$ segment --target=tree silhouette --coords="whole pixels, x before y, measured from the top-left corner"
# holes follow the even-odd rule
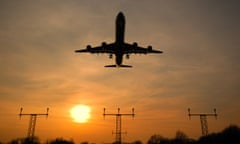
[[[20,144],[18,143],[23,144],[40,144],[39,138],[37,137],[30,138],[26,137],[28,138],[18,138],[13,140],[8,143],[11,144]]]
[[[240,128],[239,128],[236,126],[232,125],[228,127],[223,130],[222,132],[218,133],[214,133],[200,138],[198,142],[200,144],[206,144],[204,143],[213,144],[240,144]]]
[[[222,142],[223,143],[239,144],[240,144],[240,128],[239,128],[236,126],[232,125],[228,127],[229,128],[224,129],[222,133],[220,135],[220,139]]]
[[[179,139],[184,140],[188,139],[188,137],[185,133],[181,131],[177,131],[176,134],[175,139]]]
[[[168,142],[168,139],[156,134],[152,136],[151,136],[147,143],[150,144],[168,144],[169,140]]]
[[[86,141],[82,142],[79,144],[88,144],[88,142]]]
[[[170,139],[171,138],[166,138],[158,134],[155,134],[150,137],[147,143],[148,144],[240,144],[240,129],[238,126],[234,125],[230,125],[230,126],[226,128],[222,131],[217,133],[212,133],[206,136],[203,136],[196,140],[190,138],[184,133],[180,131],[177,131],[175,137]],[[31,138],[17,138],[12,140],[7,144],[40,144],[38,137],[34,137],[33,139]],[[73,140],[65,140],[62,138],[56,138],[56,139],[49,142],[45,142],[48,144],[74,144]],[[141,144],[143,143],[139,140],[137,140],[131,143],[135,144]],[[88,144],[87,140],[83,142],[79,143],[81,144]]]
[[[171,144],[194,144],[195,141],[193,139],[189,139],[187,135],[181,131],[177,131],[176,134],[175,139],[171,140],[170,141]]]
[[[71,140],[72,141],[65,140],[61,138],[58,138],[56,139],[52,141],[51,140],[49,144],[73,144],[75,143]]]
[[[132,143],[133,144],[141,144],[143,143],[139,140],[137,140]]]
[[[175,138],[171,139],[165,138],[162,136],[156,134],[150,137],[150,138],[147,143],[150,144],[240,144],[240,128],[234,125],[231,125],[223,130],[222,132],[209,134],[210,135],[200,137],[198,141],[188,138],[186,134],[180,131],[177,131],[176,134]]]

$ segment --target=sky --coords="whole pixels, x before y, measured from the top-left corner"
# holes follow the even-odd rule
[[[117,113],[117,107],[123,113],[131,113],[131,109],[135,108],[136,117],[122,117],[122,130],[128,133],[123,135],[123,141],[130,142],[137,140],[145,142],[155,133],[166,137],[173,138],[178,130],[183,131],[187,136],[197,139],[201,134],[200,122],[199,117],[193,117],[189,120],[187,108],[191,108],[191,113],[213,113],[213,108],[217,109],[218,118],[208,117],[209,132],[219,132],[231,124],[240,125],[240,89],[240,72],[239,54],[240,36],[239,1],[235,0],[226,1],[188,0],[152,0],[148,1],[140,0],[120,0],[116,1],[108,0],[53,0],[49,1],[13,0],[0,0],[0,7],[0,124],[0,141],[6,142],[16,138],[27,136],[29,117],[23,116],[20,120],[18,115],[21,107],[23,107],[23,113],[44,113],[49,106],[49,117],[42,116],[38,117],[35,132],[42,142],[60,137],[68,140],[72,139],[77,143],[84,141],[88,141],[92,143],[104,143],[113,142],[116,136],[111,133],[115,130],[115,117],[102,117],[104,107],[107,113]],[[130,55],[130,59],[124,59],[123,64],[133,65],[132,69],[112,68],[103,68],[108,64],[114,64],[114,59],[109,59],[107,54],[94,55],[90,54],[78,54],[73,52],[78,49],[84,49],[87,45],[98,46],[103,42],[110,43],[115,40],[115,23],[116,15],[121,11],[125,14],[126,22],[125,41],[129,43],[137,42],[141,46],[146,47],[150,44],[154,49],[164,51],[164,54]],[[88,105],[91,109],[91,117],[87,123],[75,123],[70,115],[70,109],[78,104]]]

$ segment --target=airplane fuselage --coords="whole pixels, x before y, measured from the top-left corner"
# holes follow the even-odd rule
[[[124,51],[121,49],[125,48],[123,46],[124,42],[124,38],[125,26],[125,18],[123,14],[123,13],[120,12],[117,16],[116,21],[116,38],[115,43],[116,47],[115,45],[116,51],[115,55],[116,59],[116,63],[119,67],[122,63],[122,61],[124,53],[121,53]]]
[[[120,12],[117,16],[116,21],[116,39],[115,43],[123,44],[124,43],[124,39],[125,25],[125,18],[123,14],[123,13]]]

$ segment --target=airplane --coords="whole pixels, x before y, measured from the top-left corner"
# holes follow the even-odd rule
[[[124,54],[125,56],[126,54],[126,59],[129,59],[130,56],[129,55],[133,53],[134,54],[138,54],[157,53],[163,53],[163,51],[155,50],[152,49],[152,46],[149,45],[147,48],[140,47],[135,41],[133,44],[125,43],[124,39],[125,25],[125,17],[123,13],[121,12],[119,12],[116,18],[116,37],[115,42],[107,44],[106,42],[102,42],[102,44],[101,46],[91,47],[91,45],[87,45],[86,48],[86,49],[75,50],[76,53],[108,53],[110,60],[113,56],[114,53],[115,57],[115,60],[116,64],[112,65],[107,65],[104,67],[124,67],[129,68],[133,67],[130,65],[126,65],[122,64]]]

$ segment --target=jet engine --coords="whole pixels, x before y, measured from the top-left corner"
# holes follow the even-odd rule
[[[102,46],[105,50],[107,44],[105,43],[107,42],[102,42]]]
[[[113,55],[111,54],[110,53],[109,58],[112,59]]]
[[[130,57],[130,55],[128,54],[126,54],[126,59],[129,59]]]
[[[87,50],[90,50],[91,48],[91,46],[89,45],[87,45]]]
[[[135,48],[139,47],[138,46],[138,45],[135,41],[133,44],[134,49]]]
[[[148,46],[148,51],[152,51],[152,46]]]

